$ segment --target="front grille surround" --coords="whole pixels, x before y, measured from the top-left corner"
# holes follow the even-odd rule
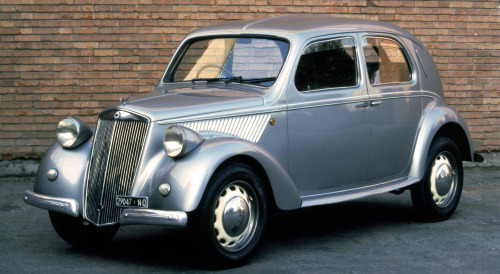
[[[100,117],[94,139],[93,147],[88,169],[85,189],[84,206],[84,218],[97,226],[114,224],[118,222],[123,208],[116,207],[115,200],[117,195],[129,195],[138,170],[149,126],[149,122],[147,119],[126,113],[127,120],[111,120],[106,118]],[[119,114],[113,117],[120,118]]]

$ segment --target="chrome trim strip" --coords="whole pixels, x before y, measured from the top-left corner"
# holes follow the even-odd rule
[[[408,178],[367,186],[346,190],[327,193],[314,195],[310,195],[302,196],[302,208],[307,207],[328,204],[337,203],[364,197],[376,194],[384,193],[403,188],[418,182],[420,180],[417,178]]]
[[[201,134],[222,134],[229,135],[256,143],[259,141],[266,126],[272,114],[262,114],[260,115],[245,116],[210,120],[182,123],[180,125],[187,127]]]
[[[385,100],[396,99],[413,98],[417,98],[430,97],[428,96],[424,96],[420,90],[418,91],[410,91],[396,92],[384,93],[383,97],[379,95],[375,95],[367,96],[369,95],[356,96],[345,98],[338,98],[318,100],[297,103],[293,103],[288,105],[288,110],[293,110],[311,108],[327,106],[340,105],[360,103],[372,100]],[[308,95],[314,93],[305,93]]]
[[[187,223],[187,213],[179,211],[168,211],[148,209],[124,209],[121,215],[120,220],[120,224],[140,224],[161,225],[181,227],[186,227]]]
[[[234,118],[238,117],[242,115],[249,116],[263,114],[272,114],[272,113],[285,111],[289,108],[285,105],[276,105],[271,106],[259,106],[250,108],[243,110],[239,109],[226,111],[217,113],[212,113],[182,117],[170,119],[159,120],[157,124],[164,125],[176,123],[187,123],[192,121],[209,120],[229,118]]]
[[[74,217],[79,217],[79,211],[78,213],[79,206],[77,201],[72,199],[65,198],[61,198],[49,196],[36,193],[26,190],[24,193],[24,200],[26,203],[46,210],[58,212],[73,216]]]

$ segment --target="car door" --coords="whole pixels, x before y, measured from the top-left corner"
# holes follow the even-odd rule
[[[366,66],[368,92],[370,97],[370,127],[371,137],[370,162],[368,174],[368,180],[390,177],[403,177],[411,158],[417,131],[422,112],[422,101],[420,87],[416,78],[417,76],[414,63],[411,59],[408,50],[403,46],[402,39],[394,36],[381,36],[365,34],[363,38],[363,55]]]
[[[362,76],[362,63],[358,57],[361,52],[356,43],[355,35],[344,35],[339,37],[314,41],[305,46],[295,70],[295,74],[287,92],[288,108],[289,168],[289,173],[300,191],[309,191],[365,181],[368,172],[370,131],[369,123],[368,96]]]

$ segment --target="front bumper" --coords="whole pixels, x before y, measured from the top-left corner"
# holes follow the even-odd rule
[[[53,197],[32,192],[27,190],[24,194],[24,201],[28,204],[44,209],[48,210],[63,213],[75,217],[79,217],[79,205],[76,200],[72,199]]]
[[[170,211],[147,209],[132,209],[128,208],[123,210],[120,219],[120,224],[143,224],[162,225],[180,227],[186,227],[187,223],[187,213],[179,211]],[[79,217],[79,205],[77,201],[73,199],[61,198],[44,195],[36,193],[26,190],[24,194],[24,201],[28,204],[51,211],[63,213],[75,217]]]
[[[120,221],[121,224],[144,224],[163,225],[181,227],[185,227],[187,224],[187,215],[185,212],[177,211],[168,211],[148,209],[124,209],[121,214]]]

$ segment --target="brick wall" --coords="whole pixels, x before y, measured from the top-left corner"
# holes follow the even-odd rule
[[[230,20],[260,18],[290,14],[307,13],[349,16],[390,22],[405,28],[415,35],[427,46],[437,63],[444,85],[448,102],[465,117],[470,128],[476,151],[500,151],[500,1],[401,1],[347,0],[52,0],[0,0],[0,151],[2,160],[21,158],[39,158],[55,140],[54,131],[57,122],[65,116],[74,115],[93,125],[99,112],[120,98],[135,93],[148,92],[155,86],[179,41],[189,32],[196,28]]]

